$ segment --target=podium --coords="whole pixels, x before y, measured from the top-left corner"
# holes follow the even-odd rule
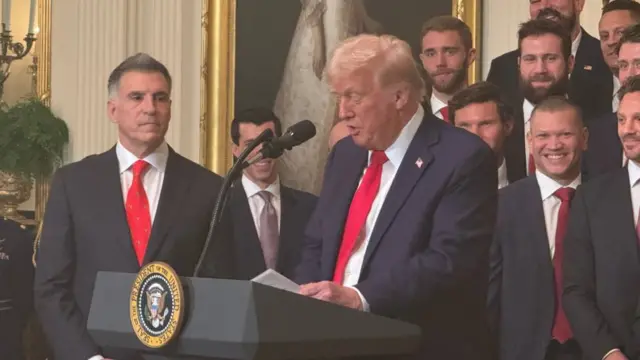
[[[129,298],[136,274],[108,272],[99,272],[97,276],[87,325],[89,333],[99,346],[104,347],[131,349],[162,358],[195,359],[245,359],[249,360],[324,359],[330,358],[408,355],[415,353],[420,347],[420,328],[412,324],[351,309],[249,281],[181,277],[186,309],[183,325],[178,337],[168,345],[159,349],[151,349],[141,343],[134,332],[129,314]]]

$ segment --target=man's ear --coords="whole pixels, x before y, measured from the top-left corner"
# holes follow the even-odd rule
[[[117,123],[117,121],[115,117],[115,114],[117,110],[116,104],[116,100],[110,98],[107,103],[107,114],[109,118],[112,123]]]

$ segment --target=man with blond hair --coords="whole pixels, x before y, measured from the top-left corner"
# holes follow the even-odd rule
[[[450,126],[424,110],[420,103],[424,93],[424,84],[407,43],[389,35],[378,36],[363,34],[346,40],[338,46],[328,64],[327,80],[338,101],[339,116],[351,134],[335,145],[328,159],[322,192],[306,230],[305,245],[296,278],[304,295],[352,308],[415,323],[422,327],[422,345],[416,358],[451,359],[491,359],[492,352],[485,312],[488,276],[488,255],[496,213],[497,193],[496,159],[491,150],[480,138],[464,130]]]

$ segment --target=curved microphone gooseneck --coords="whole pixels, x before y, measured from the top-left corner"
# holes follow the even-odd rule
[[[271,129],[266,129],[248,144],[246,149],[242,152],[232,167],[227,174],[218,195],[216,203],[212,214],[212,218],[207,236],[197,263],[195,267],[193,277],[198,277],[201,268],[207,253],[209,247],[218,224],[220,220],[220,215],[223,211],[227,201],[228,195],[228,191],[232,183],[241,175],[244,168],[244,164],[245,160],[255,148],[264,142],[270,140],[274,136]]]

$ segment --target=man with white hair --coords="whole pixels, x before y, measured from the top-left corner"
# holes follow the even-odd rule
[[[488,146],[477,136],[449,125],[424,110],[420,104],[425,86],[407,43],[392,36],[363,34],[346,40],[338,46],[328,64],[328,84],[338,100],[339,116],[349,130],[350,136],[337,143],[329,156],[323,186],[316,209],[307,226],[305,245],[296,278],[304,295],[380,315],[417,323],[422,329],[422,346],[416,358],[451,359],[490,359],[492,353],[485,310],[488,276],[488,255],[496,213],[497,191],[496,158]]]

